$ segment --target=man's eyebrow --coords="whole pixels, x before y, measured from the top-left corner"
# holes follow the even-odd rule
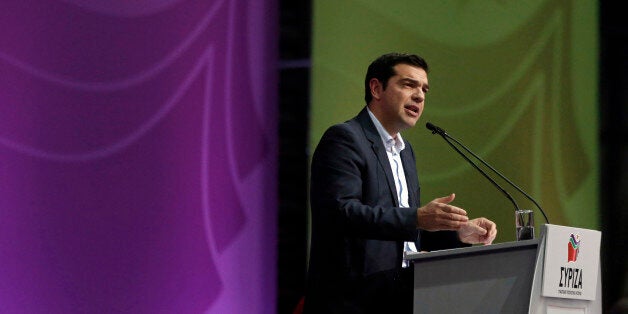
[[[401,81],[403,83],[411,83],[415,85],[419,85],[420,81],[415,79],[409,78],[401,78],[400,82]],[[429,83],[428,85],[427,83],[423,85],[423,89],[425,90],[429,90]]]
[[[420,84],[419,83],[419,81],[414,79],[408,78],[403,78],[400,80],[404,83],[412,83],[416,85]]]

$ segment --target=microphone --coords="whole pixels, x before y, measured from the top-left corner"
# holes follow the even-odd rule
[[[519,210],[519,206],[512,196],[503,188],[496,182],[484,171],[479,167],[463,153],[454,145],[448,139],[449,135],[442,129],[436,126],[429,122],[425,125],[431,132],[432,130],[432,134],[437,134],[441,135],[446,142],[468,162],[477,170],[499,190],[510,200],[515,208],[515,210]]]
[[[429,122],[426,125],[428,130],[432,131],[432,134],[438,134],[466,160],[472,164],[478,171],[499,189],[515,204],[515,209],[520,210],[510,195],[500,186],[493,180],[482,170],[454,145],[449,140],[449,138],[478,160],[514,188],[521,193],[538,208],[544,217],[547,224],[549,224],[549,220],[543,209],[541,207],[534,199],[515,184],[490,165],[464,145],[450,135],[441,128]]]
[[[426,125],[427,129],[433,132],[432,133],[432,134],[436,134],[437,133],[440,135],[446,134],[446,132],[442,129],[441,128],[436,126],[429,122],[427,122]]]

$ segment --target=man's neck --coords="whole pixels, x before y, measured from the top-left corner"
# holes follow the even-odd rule
[[[382,111],[379,111],[377,106],[374,106],[370,104],[367,107],[379,122],[389,135],[395,139],[397,138],[397,134],[400,132],[393,129],[388,125],[386,125],[386,122],[381,112]]]

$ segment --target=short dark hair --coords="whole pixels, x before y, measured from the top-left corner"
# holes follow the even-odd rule
[[[427,72],[428,72],[428,64],[422,57],[413,54],[395,53],[388,53],[379,57],[370,64],[367,71],[365,79],[365,99],[367,106],[372,99],[370,88],[370,80],[375,77],[382,84],[384,89],[386,88],[389,78],[396,74],[394,68],[398,64],[405,64],[421,68]]]

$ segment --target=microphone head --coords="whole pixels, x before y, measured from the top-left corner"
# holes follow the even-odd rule
[[[426,128],[432,132],[432,134],[436,134],[437,133],[444,136],[446,133],[444,130],[437,126],[429,122],[426,123]]]

